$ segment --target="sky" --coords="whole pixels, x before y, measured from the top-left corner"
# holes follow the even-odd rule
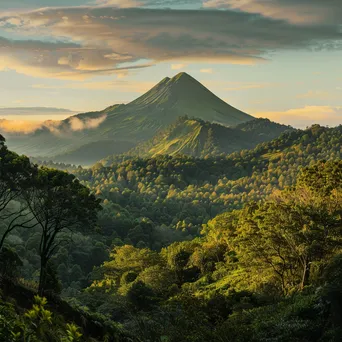
[[[266,117],[272,120],[302,128],[318,123],[322,125],[335,126],[342,123],[342,7],[339,0],[124,0],[0,0],[0,127],[23,127],[25,120],[38,121],[68,117],[70,113],[100,110],[117,103],[126,103],[138,97],[166,76],[171,77],[180,72],[187,72],[228,103],[256,117]]]

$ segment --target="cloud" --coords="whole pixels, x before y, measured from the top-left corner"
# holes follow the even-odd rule
[[[130,92],[139,93],[143,93],[147,91],[153,87],[156,84],[152,82],[141,82],[137,81],[131,82],[120,80],[115,81],[93,82],[84,82],[86,81],[75,83],[68,83],[61,85],[54,85],[36,84],[32,85],[32,88],[39,89],[77,89],[100,90],[116,90],[121,92],[125,92],[132,93]]]
[[[101,6],[114,6],[120,8],[134,8],[138,7],[161,8],[166,7],[171,8],[176,8],[187,5],[188,6],[190,5],[195,8],[202,8],[202,0],[97,0],[97,4]]]
[[[78,43],[57,41],[55,42],[46,42],[34,40],[11,40],[0,37],[0,70],[12,69],[23,74],[44,78],[68,79],[81,80],[97,75],[106,74],[116,74],[120,75],[127,71],[146,67],[152,65],[148,63],[125,66],[118,65],[125,62],[129,59],[134,63],[135,59],[125,55],[116,54],[116,60],[114,60],[113,51],[107,47],[101,48],[95,47],[82,46]]]
[[[301,24],[310,24],[314,23],[329,24],[342,24],[342,8],[340,0],[259,0],[204,0],[204,7],[210,8],[233,9],[251,13],[257,13],[270,18],[287,20],[292,23]]]
[[[88,129],[94,129],[96,128],[106,120],[107,117],[108,116],[104,115],[97,118],[88,118],[84,120],[82,120],[75,116],[68,119],[68,122],[72,131],[80,131]]]
[[[202,73],[206,73],[211,74],[213,73],[213,69],[212,68],[208,68],[206,69],[200,69],[201,74]]]
[[[42,124],[40,123],[28,121],[15,120],[0,119],[0,132],[3,133],[18,133],[27,134],[32,133],[38,129],[42,127]]]
[[[25,134],[30,134],[41,129],[46,129],[55,135],[59,135],[61,126],[63,126],[63,131],[77,132],[79,131],[95,129],[105,121],[108,115],[101,115],[97,117],[81,119],[77,116],[69,116],[66,120],[48,120],[46,121],[42,120],[38,121],[15,119],[11,120],[5,119],[0,119],[0,133],[11,134],[16,134],[20,133]],[[33,108],[26,108],[26,111],[20,112],[18,107],[17,113],[18,114],[13,114],[13,110],[8,112],[10,117],[13,118],[17,115],[21,118],[25,116],[25,112],[29,119],[33,112]],[[53,112],[62,114],[62,110],[56,109]],[[2,108],[0,111],[6,112],[10,108]],[[44,108],[40,108],[43,114]],[[36,110],[35,115],[39,115]],[[70,111],[67,111],[65,112],[74,113]]]
[[[308,92],[301,94],[297,95],[297,98],[300,99],[306,99],[325,100],[336,100],[341,98],[341,96],[340,92],[336,91],[329,91],[331,92],[319,90],[313,91],[315,90],[309,90]]]
[[[0,42],[0,69],[10,68],[20,73],[36,76],[78,80],[97,75],[125,72],[134,69],[146,67],[160,62],[181,60],[185,63],[196,62],[218,62],[222,63],[255,64],[269,59],[267,53],[287,49],[327,49],[339,48],[342,36],[339,27],[332,25],[299,25],[252,14],[228,10],[223,11],[213,10],[179,10],[163,9],[103,7],[93,7],[47,8],[0,18],[2,29],[20,34],[50,37],[55,43],[9,40],[2,38]]]
[[[136,0],[97,0],[97,4],[100,5],[104,6],[108,6],[110,5],[115,6],[119,8],[131,8],[138,7],[149,4],[152,1]]]
[[[270,87],[276,87],[282,85],[279,83],[264,83],[246,82],[242,82],[220,81],[215,81],[209,80],[211,81],[203,81],[203,84],[209,88],[216,88],[221,90],[230,91],[246,90],[251,89],[260,89]]]
[[[188,65],[184,64],[172,64],[171,67],[172,70],[178,70],[183,69]]]
[[[224,88],[224,90],[231,91],[245,90],[252,89],[260,89],[269,87],[273,86],[277,86],[275,84],[267,83],[260,83],[242,82],[230,82],[230,86]]]
[[[0,108],[0,117],[5,116],[42,116],[59,115],[64,116],[67,114],[72,115],[74,112],[70,110],[66,109],[59,108],[41,107],[14,107],[10,108]]]
[[[265,117],[277,122],[294,126],[300,128],[304,128],[308,126],[315,124],[335,126],[342,124],[342,106],[332,107],[334,106],[306,106],[302,108],[290,109],[286,111],[270,112],[262,112],[252,113],[253,116],[260,117]]]

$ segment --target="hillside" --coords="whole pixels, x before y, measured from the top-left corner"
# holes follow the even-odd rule
[[[196,157],[214,156],[223,153],[227,154],[244,149],[249,149],[254,147],[259,143],[273,139],[279,136],[282,132],[293,130],[291,127],[271,122],[267,119],[256,119],[232,128],[213,123],[207,122],[196,118],[180,117],[177,121],[166,129],[157,134],[154,138],[130,150],[127,154],[132,156],[151,157],[161,154],[166,154],[170,155],[183,154]]]
[[[129,226],[126,210],[136,218],[146,217],[157,227],[166,226],[185,235],[197,235],[203,224],[216,215],[224,211],[241,208],[246,202],[262,200],[275,190],[295,184],[298,173],[301,169],[319,160],[337,160],[341,159],[342,133],[342,126],[334,128],[327,128],[319,126],[314,126],[307,130],[286,132],[276,139],[257,145],[254,149],[235,152],[227,156],[211,157],[203,159],[180,155],[175,156],[161,155],[145,158],[130,156],[108,158],[103,165],[99,164],[90,169],[77,170],[77,176],[96,193],[108,201],[108,211],[105,222],[107,227],[118,226]],[[118,205],[122,208],[120,216],[113,216],[110,211],[111,205]],[[157,244],[162,243],[173,237],[160,238]],[[145,243],[151,244],[148,235],[142,238]],[[128,233],[121,235],[126,239]]]
[[[129,147],[133,148],[135,144],[131,142],[127,141],[118,141],[102,140],[88,143],[77,148],[69,151],[63,154],[58,154],[51,159],[55,162],[58,162],[89,166],[93,165],[95,162],[112,154],[114,148],[116,153],[120,154],[126,152]]]
[[[186,115],[228,126],[236,125],[254,119],[250,116],[224,102],[188,74],[181,73],[172,78],[165,78],[145,94],[128,104],[115,105],[98,112],[79,114],[58,123],[48,124],[32,134],[8,137],[8,145],[16,151],[32,156],[49,157],[58,156],[59,161],[70,162],[68,155],[71,151],[76,151],[86,145],[92,144],[92,155],[89,155],[89,159],[100,153],[103,147],[99,142],[108,142],[110,154],[116,154],[128,150],[139,142],[151,139],[160,129],[164,129],[179,117]],[[77,153],[73,153],[73,158],[78,158]],[[64,160],[63,154],[67,154]]]
[[[262,143],[252,149],[214,157],[198,158],[182,155],[160,155],[148,158],[120,156],[106,167],[98,163],[90,169],[73,169],[77,177],[44,168],[38,170],[25,158],[8,151],[1,136],[2,168],[8,172],[1,173],[2,183],[10,194],[29,204],[27,211],[37,217],[39,226],[14,230],[3,221],[2,230],[5,244],[0,251],[0,310],[3,314],[0,320],[0,341],[18,342],[17,334],[28,334],[38,341],[67,341],[83,341],[134,341],[255,342],[268,340],[270,335],[274,341],[339,341],[341,334],[341,308],[334,303],[341,298],[341,227],[342,127],[328,128],[316,125],[304,131],[297,130],[285,132],[272,141]],[[39,246],[44,240],[44,229],[59,233],[64,229],[59,238],[51,241],[53,252],[46,267],[46,281],[42,283],[42,262]],[[32,297],[43,283],[48,302],[37,297],[32,309]],[[243,128],[252,132],[254,127],[268,127],[264,121]],[[21,207],[13,206],[10,215],[23,215]],[[24,191],[11,191],[12,178]],[[103,200],[101,211],[94,193]],[[7,292],[3,278],[10,281]],[[27,180],[32,184],[27,197]],[[48,216],[36,216],[47,211]]]

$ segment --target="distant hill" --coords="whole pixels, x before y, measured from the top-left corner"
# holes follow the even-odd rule
[[[135,144],[129,141],[116,141],[102,140],[85,144],[73,150],[71,150],[63,154],[57,155],[51,158],[53,161],[57,162],[75,164],[79,165],[90,166],[99,160],[108,156],[112,154],[114,149],[117,154],[126,152],[129,146],[133,148]]]
[[[160,155],[153,157],[116,157],[109,158],[89,169],[81,169],[76,171],[77,176],[101,196],[116,205],[122,206],[138,218],[143,216],[149,218],[157,225],[164,224],[177,230],[177,222],[183,222],[192,233],[198,233],[202,226],[211,218],[222,212],[240,208],[245,204],[251,201],[260,201],[275,191],[295,184],[301,169],[322,160],[339,161],[342,155],[342,126],[331,128],[314,125],[308,129],[285,132],[277,138],[267,142],[260,143],[253,149],[238,151],[228,155],[205,158],[196,158],[184,155]]]
[[[232,126],[252,120],[253,117],[231,106],[220,99],[187,73],[181,73],[172,78],[165,78],[145,94],[128,104],[115,105],[98,112],[79,114],[62,121],[57,125],[47,124],[33,134],[18,136],[8,136],[8,146],[20,153],[24,153],[31,156],[52,157],[57,155],[60,161],[70,162],[69,157],[63,160],[63,155],[70,156],[70,152],[75,157],[77,150],[84,150],[82,146],[92,146],[92,155],[102,154],[103,144],[107,143],[110,154],[122,153],[124,149],[128,151],[134,145],[152,138],[157,132],[169,126],[180,116],[196,117],[203,120],[228,126]]]
[[[255,119],[246,123],[237,126],[233,128],[224,126],[195,118],[180,117],[174,124],[170,125],[167,129],[163,130],[150,140],[130,150],[127,154],[132,156],[147,157],[153,157],[160,154],[166,154],[170,155],[183,154],[196,157],[214,156],[223,153],[230,153],[244,149],[249,149],[254,147],[259,143],[271,140],[278,137],[282,133],[293,129],[292,127],[274,123],[267,119]]]

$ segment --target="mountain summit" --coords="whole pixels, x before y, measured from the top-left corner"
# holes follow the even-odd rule
[[[163,115],[166,124],[173,122],[177,117],[186,115],[199,118],[206,121],[215,122],[228,126],[235,125],[253,119],[251,116],[227,104],[215,95],[194,78],[186,73],[182,72],[171,78],[165,78],[149,91],[128,105],[129,106],[136,106],[142,108],[159,109]],[[166,119],[165,115],[169,115],[170,120]]]
[[[128,104],[115,105],[98,112],[79,114],[63,121],[52,129],[44,128],[32,134],[8,139],[9,146],[19,152],[33,156],[48,157],[67,154],[69,157],[84,154],[87,159],[90,155],[85,151],[91,151],[98,159],[109,154],[121,153],[127,151],[139,143],[150,139],[159,131],[167,127],[182,116],[195,117],[202,120],[227,126],[232,126],[252,120],[253,117],[231,106],[219,98],[191,76],[186,73],[180,73],[172,78],[166,77],[150,90],[135,100]],[[79,162],[79,158],[75,158],[74,163]],[[102,156],[105,150],[106,155]]]

